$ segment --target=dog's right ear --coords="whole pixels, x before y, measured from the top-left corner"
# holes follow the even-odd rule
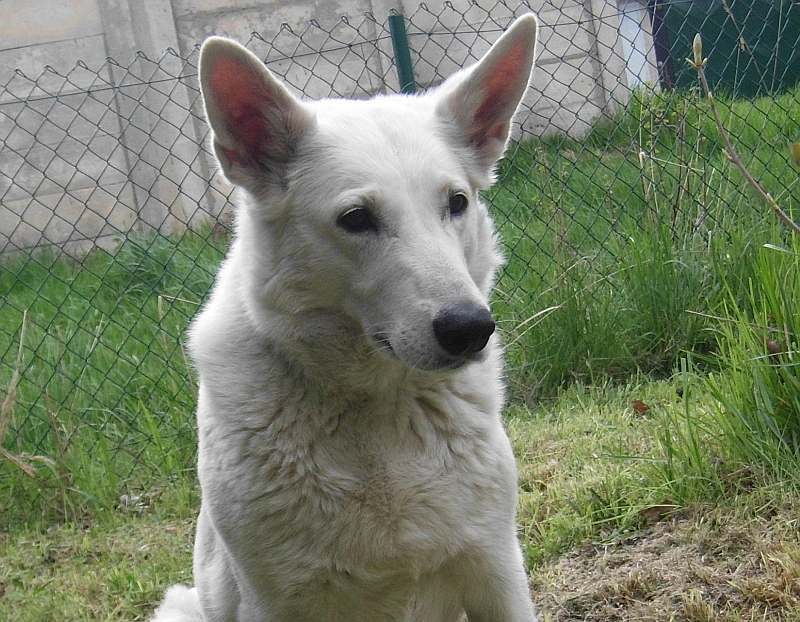
[[[476,64],[459,72],[444,82],[435,93],[438,98],[437,111],[441,118],[454,127],[465,145],[471,150],[479,166],[486,171],[491,171],[504,151],[510,135],[511,121],[526,91],[534,64],[539,21],[532,12],[518,18]]]
[[[256,56],[234,41],[220,37],[211,37],[205,41],[200,51],[199,70],[201,91],[208,121],[213,133],[213,147],[225,175],[233,183],[255,191],[265,182],[277,182],[281,176],[298,140],[314,124],[314,116],[264,65]]]

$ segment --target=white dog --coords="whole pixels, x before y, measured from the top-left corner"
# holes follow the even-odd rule
[[[368,100],[298,101],[251,53],[229,39],[207,39],[199,57],[201,86],[216,155],[227,178],[245,192],[246,200],[236,219],[236,235],[209,301],[191,328],[190,353],[199,373],[199,474],[202,496],[194,554],[195,588],[173,586],[154,615],[156,622],[454,622],[466,615],[469,622],[533,622],[535,617],[515,527],[516,467],[499,415],[504,401],[501,353],[487,301],[500,260],[491,219],[477,192],[491,185],[494,167],[507,144],[511,119],[527,87],[534,59],[537,21],[531,13],[518,19],[479,62],[422,96],[385,95]]]

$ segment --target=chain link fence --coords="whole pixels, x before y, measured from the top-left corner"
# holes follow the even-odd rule
[[[195,381],[184,350],[184,331],[206,295],[229,240],[235,198],[212,160],[197,82],[198,45],[186,51],[169,49],[160,57],[109,58],[100,67],[78,62],[68,71],[12,72],[0,91],[0,529],[22,522],[79,517],[92,508],[141,509],[176,479],[193,479]],[[800,5],[795,2],[584,1],[424,3],[400,16],[407,34],[400,40],[387,15],[351,14],[334,23],[307,22],[301,30],[286,24],[243,42],[297,92],[307,97],[363,97],[400,90],[395,57],[398,44],[409,48],[415,86],[423,90],[479,58],[517,15],[536,9],[541,19],[540,51],[534,77],[514,126],[514,142],[499,169],[498,184],[486,194],[502,235],[508,259],[494,304],[509,347],[509,376],[515,399],[537,399],[578,374],[575,360],[558,370],[543,351],[548,325],[580,298],[613,305],[617,273],[630,274],[628,259],[645,236],[664,230],[675,244],[708,245],[765,212],[724,156],[717,128],[686,62],[695,32],[703,32],[709,59],[708,73],[724,117],[746,163],[789,212],[797,213],[796,179],[783,144],[800,139]],[[635,369],[659,369],[665,359],[636,361]],[[609,364],[604,374],[626,373]]]

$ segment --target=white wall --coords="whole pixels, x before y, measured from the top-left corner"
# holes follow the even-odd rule
[[[558,132],[581,135],[599,115],[611,113],[618,102],[624,102],[627,89],[622,90],[618,87],[624,84],[624,68],[621,63],[622,51],[618,41],[618,18],[615,2],[591,0],[533,0],[529,4],[537,13],[541,21],[539,54],[531,85],[517,120],[517,131],[538,135]],[[490,1],[473,3],[466,0],[459,0],[449,3],[439,0],[425,3],[429,11],[419,9],[416,0],[403,0],[404,10],[416,27],[425,31],[443,33],[441,37],[411,36],[412,56],[418,81],[424,85],[434,83],[482,55],[514,16],[527,11],[527,7],[519,7],[513,15],[508,8]],[[461,34],[453,41],[449,31],[469,30],[464,25],[482,24],[486,34]],[[447,50],[436,43],[447,42]]]
[[[197,44],[210,34],[224,34],[246,43],[279,75],[305,96],[361,96],[398,88],[385,18],[392,9],[406,15],[417,82],[423,87],[434,84],[483,54],[515,16],[492,0],[429,0],[423,9],[415,0],[114,0],[3,0],[0,11],[0,252],[53,243],[79,253],[92,245],[111,246],[131,229],[174,231],[225,210],[230,189],[216,172],[209,155],[197,148],[207,137],[196,85]],[[557,131],[580,136],[598,116],[610,114],[626,100],[632,78],[626,71],[625,58],[641,62],[637,49],[651,47],[646,12],[642,32],[628,45],[619,37],[620,14],[615,0],[531,0],[541,19],[540,56],[514,132],[540,135]]]
[[[626,62],[626,74],[628,86],[633,89],[648,85],[654,85],[658,83],[659,77],[655,55],[649,16],[646,0],[619,0],[620,22],[620,40],[622,45],[623,57]]]

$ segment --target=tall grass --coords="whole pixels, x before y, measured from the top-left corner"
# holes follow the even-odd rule
[[[4,300],[0,326],[0,353],[4,353],[0,367],[0,395],[9,394],[4,410],[4,446],[18,461],[0,460],[0,526],[27,521],[79,518],[88,508],[113,508],[133,497],[142,502],[154,494],[152,483],[193,476],[195,386],[181,343],[185,328],[211,284],[223,248],[206,235],[188,233],[177,239],[160,236],[130,237],[112,254],[97,249],[79,263],[47,252],[5,261],[0,272],[0,287]],[[23,468],[27,463],[35,473],[27,474]]]
[[[714,329],[719,351],[714,356],[715,370],[699,376],[684,362],[682,373],[684,409],[666,415],[658,434],[661,453],[656,469],[665,488],[673,498],[683,503],[717,498],[723,495],[744,492],[756,486],[775,483],[798,490],[800,486],[800,312],[796,303],[800,294],[800,241],[795,235],[778,246],[767,244],[754,249],[744,285],[739,279],[723,281],[725,294]]]
[[[639,94],[611,122],[598,124],[581,142],[559,136],[518,147],[501,169],[501,183],[489,193],[507,248],[508,266],[499,284],[495,306],[508,321],[509,369],[515,397],[531,401],[550,396],[574,380],[624,379],[637,372],[670,374],[684,351],[708,353],[717,339],[707,330],[716,324],[712,317],[735,288],[722,283],[745,283],[752,268],[752,249],[771,240],[772,214],[751,195],[742,177],[723,152],[709,107],[693,93]],[[731,134],[738,139],[749,168],[792,214],[798,215],[798,179],[785,144],[800,136],[800,88],[776,98],[718,102]]]
[[[709,376],[706,386],[717,401],[713,416],[725,441],[726,458],[740,467],[761,465],[782,476],[798,478],[800,463],[800,305],[800,241],[796,235],[779,246],[768,245],[761,247],[755,257],[752,276],[748,279],[742,305],[742,295],[734,289],[728,289],[726,303],[723,308],[727,321],[721,322],[717,329],[720,346],[719,358],[725,364],[721,371]]]

